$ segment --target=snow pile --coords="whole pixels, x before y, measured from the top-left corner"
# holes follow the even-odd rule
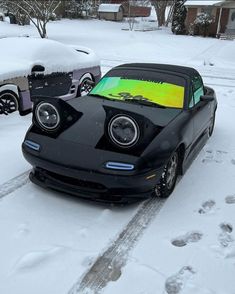
[[[211,6],[222,3],[225,1],[217,0],[188,0],[187,2],[186,0],[185,6]]]
[[[0,39],[0,80],[4,80],[10,78],[29,75],[33,66],[36,65],[41,65],[45,67],[45,74],[50,74],[53,72],[67,72],[82,68],[94,66],[98,65],[99,63],[95,54],[90,50],[88,50],[88,54],[81,52],[79,52],[70,47],[58,42],[46,39],[32,38],[19,38],[6,38]],[[79,49],[78,45],[75,49]]]

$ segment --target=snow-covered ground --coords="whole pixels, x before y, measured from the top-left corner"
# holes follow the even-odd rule
[[[0,294],[98,293],[113,294],[119,293],[138,294],[175,293],[190,294],[235,294],[235,150],[235,126],[234,122],[235,108],[235,42],[206,38],[173,35],[167,29],[150,32],[130,32],[121,30],[123,24],[96,20],[89,21],[83,20],[64,20],[48,24],[48,38],[68,44],[77,44],[92,48],[100,56],[103,74],[114,65],[129,62],[147,62],[170,63],[193,66],[199,70],[206,84],[213,86],[217,92],[218,104],[217,118],[214,134],[179,183],[170,198],[162,202],[155,200],[124,207],[106,206],[84,201],[64,194],[43,190],[28,182],[22,187],[12,191],[10,179],[20,180],[16,177],[30,169],[21,152],[21,143],[31,120],[31,115],[22,118],[17,114],[0,117],[0,253]],[[36,30],[31,26],[21,27],[0,22],[0,36],[37,35]]]

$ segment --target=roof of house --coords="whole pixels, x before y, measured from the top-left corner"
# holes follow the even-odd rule
[[[100,4],[98,10],[98,12],[119,12],[120,8],[123,5],[119,4]]]
[[[187,0],[184,5],[187,6],[214,6],[219,5],[225,3],[225,1],[221,0]]]

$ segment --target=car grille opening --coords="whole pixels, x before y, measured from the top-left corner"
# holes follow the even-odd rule
[[[82,189],[87,190],[102,192],[104,192],[108,189],[105,186],[99,183],[94,182],[85,180],[83,178],[83,180],[66,176],[57,174],[52,172],[48,172],[47,170],[46,174],[50,177],[54,178],[54,179],[69,185],[75,186]]]

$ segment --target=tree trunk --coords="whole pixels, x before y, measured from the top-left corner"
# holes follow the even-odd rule
[[[160,0],[152,0],[152,5],[154,6],[157,16],[158,21],[158,25],[159,27],[164,26],[166,21],[165,18],[166,7],[168,6],[169,2],[170,1],[164,0],[166,1]]]

